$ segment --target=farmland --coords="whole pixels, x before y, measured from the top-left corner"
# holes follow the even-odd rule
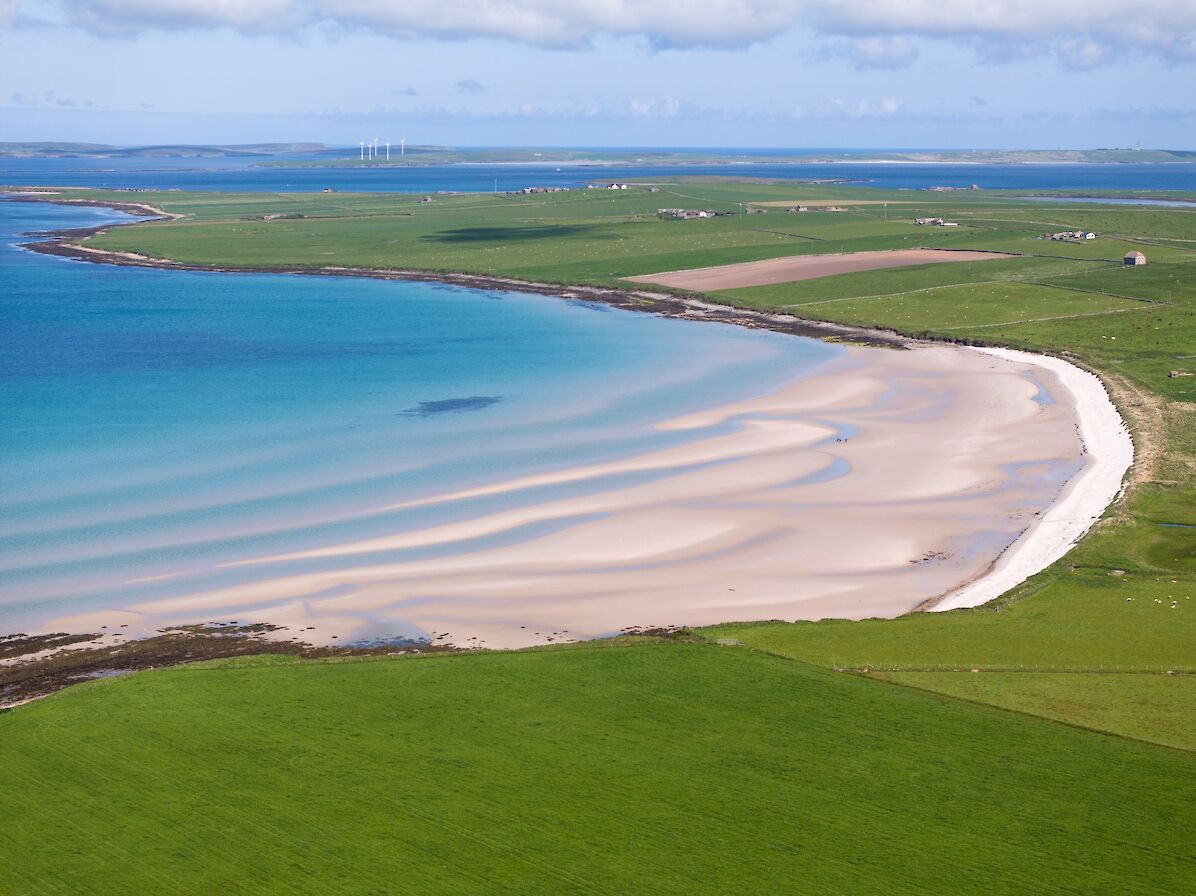
[[[0,832],[0,852],[21,858],[0,877],[0,893],[62,892],[444,892],[662,893],[702,891],[920,893],[966,890],[981,875],[987,892],[1179,892],[1190,879],[1187,823],[1196,792],[1190,754],[1060,726],[739,649],[634,639],[621,644],[482,655],[330,662],[253,659],[203,664],[85,685],[0,717],[6,782],[0,805],[10,822]]]
[[[660,892],[706,890],[940,893],[985,883],[985,892],[1178,892],[1192,886],[1190,837],[1196,739],[1196,236],[1196,210],[1044,203],[985,193],[942,195],[713,179],[530,195],[209,194],[69,192],[72,199],[145,202],[183,217],[108,229],[86,240],[88,247],[223,269],[319,271],[328,267],[481,274],[552,284],[667,291],[625,281],[630,276],[792,256],[926,247],[1007,252],[1015,258],[879,270],[723,291],[704,297],[728,305],[953,341],[1003,345],[1061,355],[1100,373],[1134,432],[1139,455],[1127,493],[1068,556],[992,604],[976,609],[857,622],[734,622],[664,640],[641,639],[517,653],[351,661],[229,660],[97,682],[0,715],[0,764],[7,772],[0,810],[22,822],[0,830],[0,851],[26,859],[0,882],[0,893],[164,891],[280,892],[314,884],[322,892]],[[711,207],[726,215],[693,221],[660,220],[658,207]],[[1041,239],[1044,233],[1084,227],[1100,236],[1078,243]],[[752,203],[804,202],[811,211],[746,213]],[[1123,268],[1120,258],[1134,248],[1149,256],[1146,268]],[[958,228],[914,225],[914,216],[945,216]]]

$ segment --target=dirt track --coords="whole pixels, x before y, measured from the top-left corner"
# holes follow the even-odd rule
[[[938,263],[992,260],[1016,256],[994,252],[929,249],[910,249],[861,252],[844,254],[791,256],[760,261],[660,273],[626,278],[631,281],[658,284],[674,288],[705,292],[799,281],[846,273]]]

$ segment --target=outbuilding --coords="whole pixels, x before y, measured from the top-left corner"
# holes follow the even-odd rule
[[[1148,262],[1145,254],[1139,251],[1131,251],[1124,256],[1123,263],[1126,266],[1139,266],[1144,265]]]

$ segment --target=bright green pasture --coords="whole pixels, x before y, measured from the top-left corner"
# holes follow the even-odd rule
[[[908,332],[936,332],[1019,323],[1028,320],[1048,320],[1114,312],[1149,311],[1151,307],[1144,303],[1092,293],[1066,290],[1012,281],[998,282],[920,290],[914,293],[856,299],[847,298],[798,305],[793,310],[801,315],[822,320],[856,323],[866,319],[872,325]]]
[[[90,241],[99,248],[135,251],[192,263],[259,267],[328,266],[397,267],[516,276],[552,282],[617,285],[624,276],[797,254],[864,251],[929,246],[967,248],[993,244],[1006,251],[1029,252],[1043,245],[1032,228],[918,227],[912,217],[943,210],[944,200],[874,190],[844,193],[844,189],[702,182],[661,184],[654,193],[644,184],[625,191],[579,190],[547,195],[491,194],[412,196],[397,194],[214,194],[146,193],[132,197],[187,216],[181,221],[114,229]],[[790,215],[778,207],[757,215],[739,213],[750,201],[825,201],[828,197],[848,203],[846,212],[836,213],[814,206],[810,212]],[[660,220],[655,212],[661,207],[699,207],[734,213],[730,216],[689,221]],[[879,198],[895,199],[892,206],[850,205],[851,200],[875,202]],[[128,195],[90,191],[71,195],[127,199]],[[264,215],[304,215],[264,221]]]
[[[244,660],[177,668],[85,685],[0,716],[1,892],[8,894],[251,893],[712,893],[871,894],[1180,893],[1193,884],[1191,827],[1196,796],[1196,756],[811,667],[751,650],[662,642],[642,646],[346,662]]]
[[[894,620],[732,623],[701,630],[710,638],[733,638],[753,647],[830,667],[922,670],[978,667],[991,670],[1065,671],[1115,669],[1146,672],[1196,671],[1196,560],[1190,541],[1175,533],[1168,543],[1173,552],[1187,551],[1187,573],[1164,573],[1150,564],[1151,557],[1116,556],[1115,534],[1102,534],[1078,552],[1011,592],[1013,600],[976,610],[913,614]],[[1097,564],[1105,559],[1120,559],[1129,569],[1113,575],[1114,568]]]
[[[915,672],[875,673],[881,679],[981,703],[1004,707],[1044,717],[1074,722],[1081,719],[1090,727],[1196,752],[1196,729],[1191,724],[1190,708],[1196,704],[1196,674],[1173,674],[988,672],[974,673],[967,669],[949,672]]]
[[[990,260],[926,265],[867,271],[772,285],[744,288],[714,293],[720,297],[749,307],[782,310],[805,316],[809,306],[846,299],[890,297],[953,286],[963,287],[993,283],[1050,281],[1052,277],[1063,277],[1082,269],[1108,267],[1106,262],[1088,262],[1032,257],[996,258]]]
[[[817,280],[720,292],[720,300],[788,311],[802,317],[868,326],[885,326],[916,335],[1070,353],[1099,368],[1127,374],[1154,391],[1173,400],[1196,401],[1196,376],[1172,376],[1172,372],[1196,373],[1196,251],[1183,253],[1180,261],[1156,261],[1137,269],[1114,264],[1038,258],[1024,264],[1019,260],[942,265],[821,278]]]

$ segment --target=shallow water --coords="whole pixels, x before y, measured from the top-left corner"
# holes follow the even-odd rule
[[[424,495],[652,450],[710,435],[709,431],[660,432],[651,425],[667,417],[757,394],[843,352],[825,343],[744,329],[658,318],[540,296],[479,291],[433,284],[275,275],[210,274],[109,267],[38,255],[16,248],[21,232],[88,225],[122,217],[105,210],[0,202],[0,411],[5,423],[0,438],[0,632],[39,627],[55,617],[254,581],[256,568],[226,566],[241,560],[410,530],[450,521],[465,510],[461,504],[388,511],[378,508]],[[472,513],[571,493],[567,485],[465,502]],[[460,546],[474,548],[536,533],[520,531]],[[437,555],[437,548],[401,551],[403,560]],[[643,473],[609,478],[605,486],[649,477]]]

